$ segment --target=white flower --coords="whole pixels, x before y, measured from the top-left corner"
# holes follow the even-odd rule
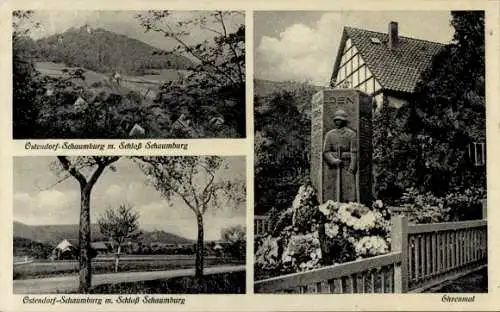
[[[339,226],[335,224],[330,223],[326,223],[325,226],[325,232],[328,237],[333,238],[338,235],[339,231]]]

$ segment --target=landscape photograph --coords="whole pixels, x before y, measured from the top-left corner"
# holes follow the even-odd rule
[[[69,157],[65,156],[14,157],[13,232],[13,294],[85,293],[96,294],[186,294],[211,293],[236,294],[245,293],[246,227],[246,166],[244,157],[192,156],[87,156]]]
[[[245,105],[245,17],[243,12],[234,11],[72,11],[43,10],[39,11],[14,11],[12,40],[13,64],[13,139],[62,139],[191,138],[244,138],[246,134]]]
[[[254,289],[256,293],[332,294],[401,293],[468,293],[463,300],[474,301],[474,293],[488,293],[488,236],[487,191],[485,65],[485,11],[260,11],[254,13],[254,120],[255,124]]]

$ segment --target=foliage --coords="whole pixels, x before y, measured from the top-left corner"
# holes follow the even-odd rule
[[[403,195],[400,200],[400,207],[407,211],[407,215],[410,223],[430,223],[445,222],[450,220],[450,208],[445,205],[445,198],[437,197],[430,192],[424,193],[420,193],[416,188],[409,188]]]
[[[240,225],[236,225],[225,228],[221,230],[221,239],[224,241],[229,243],[225,248],[225,253],[236,259],[245,259],[246,255],[246,228]]]
[[[62,44],[55,36],[35,42],[29,38],[25,24],[30,23],[31,14],[26,10],[15,15],[13,38],[13,77],[14,95],[13,106],[14,116],[13,131],[15,139],[38,138],[86,138],[111,139],[131,137],[153,138],[184,137],[243,137],[245,133],[244,26],[240,25],[234,32],[227,31],[216,37],[212,43],[204,42],[165,53],[134,40],[99,29],[90,34],[83,29],[69,31],[62,36]],[[132,82],[125,85],[106,77],[92,83],[87,81],[88,73],[82,67],[93,69],[100,72],[122,68],[127,72],[143,71],[151,67],[173,67],[172,60],[187,73],[176,81],[168,82],[161,86],[154,100],[138,93]],[[65,61],[67,66],[78,66],[63,70],[61,75],[43,76],[33,66],[33,59],[59,61]],[[222,12],[212,15],[222,26],[226,25],[227,13]],[[197,55],[206,60],[195,64],[187,57],[189,53]],[[191,125],[182,126],[178,120],[184,115],[191,119]],[[131,130],[137,126],[144,129],[144,134],[132,135]],[[176,37],[182,42],[183,33],[176,33]],[[203,49],[203,53],[198,55],[196,51]],[[241,74],[235,81],[235,73]],[[149,18],[139,21],[144,24]],[[218,74],[213,73],[214,65]],[[119,48],[125,44],[127,48]]]
[[[458,11],[451,14],[451,24],[455,29],[452,43],[445,46],[434,58],[430,67],[424,71],[418,82],[411,102],[396,112],[387,108],[374,120],[374,139],[375,151],[374,156],[377,197],[389,202],[395,202],[407,188],[417,188],[422,195],[428,192],[443,199],[453,193],[462,193],[469,189],[484,189],[486,185],[486,166],[474,166],[469,155],[469,145],[474,142],[485,142],[486,133],[485,106],[484,11]]]
[[[330,201],[318,205],[315,189],[309,183],[300,187],[291,208],[282,212],[282,217],[270,235],[261,239],[256,242],[256,269],[258,274],[278,275],[309,270],[317,267],[351,261],[361,258],[384,254],[389,251],[390,231],[389,214],[381,201],[376,201],[371,208],[358,203],[341,203]]]
[[[137,18],[146,31],[155,31],[163,34],[177,43],[176,49],[170,52],[186,56],[194,61],[194,65],[188,68],[186,76],[177,81],[171,82],[163,86],[160,91],[157,102],[174,116],[179,116],[183,114],[189,117],[199,137],[219,137],[224,135],[234,137],[245,137],[246,131],[245,100],[245,29],[242,12],[222,11],[208,12],[190,20],[177,21],[170,11],[150,11],[146,14],[139,14]],[[190,45],[186,39],[194,28],[210,31],[215,34],[213,41],[205,41]],[[222,125],[214,124],[214,120],[224,120]],[[242,20],[235,25],[231,25],[231,21],[238,20]]]
[[[134,211],[132,207],[124,205],[120,205],[118,209],[114,210],[115,209],[108,208],[103,215],[99,217],[98,222],[100,232],[112,241],[114,249],[116,261],[115,271],[117,272],[120,253],[122,244],[128,239],[135,239],[141,234],[139,230],[139,214]]]
[[[35,48],[31,53],[34,58],[59,63],[63,63],[71,67],[82,67],[99,72],[106,73],[116,71],[133,75],[145,74],[150,69],[188,69],[192,63],[188,58],[154,48],[138,40],[101,29],[92,29],[90,34],[83,25],[79,28],[72,28],[63,33],[37,40],[34,44]]]
[[[476,188],[472,187],[464,190],[464,191],[457,190],[457,191],[448,193],[445,198],[446,205],[451,208],[452,215],[452,219],[461,221],[465,220],[476,219],[483,219],[482,210],[482,200],[485,199],[486,194],[484,189],[482,187]]]
[[[246,200],[245,182],[241,181],[234,181],[216,178],[217,171],[222,168],[223,164],[222,158],[215,156],[178,156],[174,157],[134,157],[141,169],[148,178],[148,182],[156,188],[167,201],[175,196],[183,201],[187,208],[191,210],[196,218],[197,225],[196,266],[196,276],[200,278],[203,274],[204,240],[204,228],[203,217],[208,208],[220,208],[224,206],[232,208],[239,208],[240,204]]]
[[[90,293],[99,294],[156,294],[160,293],[179,294],[245,294],[246,283],[245,272],[233,272],[231,273],[221,273],[208,275],[201,281],[189,276],[183,277],[177,277],[165,280],[144,281],[140,282],[107,284],[97,286],[92,289]]]
[[[59,182],[71,177],[77,181],[80,187],[80,206],[79,233],[78,237],[79,243],[79,250],[78,254],[79,266],[79,290],[83,293],[87,293],[91,285],[91,261],[93,250],[90,245],[91,238],[90,237],[91,232],[90,225],[90,200],[92,191],[95,184],[107,168],[115,170],[112,164],[118,160],[121,156],[81,156],[77,157],[57,156],[57,162],[52,163],[52,169],[58,174],[63,175]]]
[[[306,181],[309,173],[310,127],[310,118],[307,112],[308,104],[316,88],[305,84],[298,84],[289,89],[278,90],[265,97],[255,96],[255,199],[255,214],[263,214],[273,208],[281,211],[291,206],[291,201],[300,185]]]
[[[13,132],[14,138],[32,137],[35,133],[34,125],[40,113],[40,108],[41,104],[39,99],[43,93],[40,78],[37,72],[35,71],[34,66],[29,57],[27,50],[29,50],[29,42],[26,38],[32,23],[30,19],[32,15],[32,11],[14,11],[12,24],[13,28],[12,42],[13,64]]]
[[[31,257],[35,259],[48,259],[52,252],[53,247],[47,244],[31,240],[26,238],[13,236],[13,256],[26,256]]]
[[[471,188],[461,191],[450,192],[442,197],[438,197],[429,192],[423,193],[414,188],[408,188],[398,202],[398,205],[406,211],[409,217],[409,222],[416,223],[431,223],[451,221],[461,221],[473,219],[482,219],[482,200],[485,194],[484,189],[480,188]]]

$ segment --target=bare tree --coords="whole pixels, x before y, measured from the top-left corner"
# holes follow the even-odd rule
[[[223,204],[227,206],[232,203],[236,206],[245,200],[245,184],[240,181],[231,181],[215,177],[217,172],[223,164],[221,157],[209,156],[205,157],[193,156],[179,156],[177,157],[140,157],[140,167],[143,171],[150,179],[151,184],[161,193],[164,198],[169,199],[175,196],[181,199],[196,217],[197,227],[197,233],[196,256],[195,264],[196,268],[195,272],[197,279],[203,278],[204,253],[204,230],[203,217],[207,209],[221,207]]]
[[[54,170],[58,173],[66,173],[59,182],[71,177],[75,178],[80,186],[81,195],[80,200],[79,242],[79,292],[87,294],[91,286],[91,269],[90,244],[91,240],[90,235],[90,203],[92,190],[95,184],[103,173],[105,169],[109,167],[113,170],[112,164],[120,158],[119,156],[109,156],[104,157],[98,156],[87,156],[77,157],[57,156],[58,162],[53,163],[55,166]]]
[[[139,214],[134,211],[133,207],[124,205],[120,205],[118,209],[108,208],[104,214],[98,220],[100,232],[111,240],[113,244],[115,255],[115,272],[118,272],[120,253],[121,255],[121,247],[126,240],[136,238],[141,234],[139,230]]]

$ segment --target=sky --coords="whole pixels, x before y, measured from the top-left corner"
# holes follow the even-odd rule
[[[45,11],[35,11],[32,20],[40,24],[40,27],[31,29],[30,36],[37,39],[64,32],[72,27],[78,28],[86,24],[93,28],[103,28],[109,31],[125,35],[140,40],[158,48],[168,50],[173,48],[176,44],[172,39],[166,38],[161,33],[155,32],[149,32],[145,33],[145,29],[140,25],[139,20],[135,18],[137,14],[147,12],[133,11],[90,11],[80,10],[76,11],[66,10],[62,11],[54,10],[49,10]],[[214,32],[197,27],[186,27],[182,29],[191,32],[185,39],[188,43],[197,43],[207,39],[211,40],[215,34]],[[193,11],[171,11],[171,16],[167,18],[171,26],[172,22],[190,20],[196,17],[209,14],[209,12]],[[237,14],[228,20],[226,25],[229,32],[235,30],[239,25],[244,23],[244,14]],[[210,27],[220,29],[220,25],[209,24]]]
[[[147,230],[162,230],[191,239],[196,239],[196,219],[193,213],[182,200],[176,198],[169,202],[163,199],[155,188],[147,184],[144,174],[132,160],[123,157],[115,163],[116,172],[107,169],[95,184],[91,197],[91,223],[96,223],[98,217],[109,207],[115,207],[125,203],[133,206],[140,215],[139,221],[142,229]],[[73,177],[53,186],[59,179],[51,168],[52,162],[57,161],[56,157],[15,157],[14,162],[14,207],[13,212],[14,220],[30,225],[79,224],[80,199],[79,185]],[[218,209],[207,210],[204,220],[205,224],[205,239],[210,240],[219,240],[221,229],[230,225],[246,225],[246,203],[235,207],[225,207]],[[246,180],[246,166],[244,157],[224,157],[226,165],[216,173],[216,179]]]
[[[375,11],[371,12],[365,11],[331,12],[303,11],[256,11],[254,15],[254,74],[256,79],[261,79],[277,81],[286,81],[290,80],[307,81],[317,85],[327,86],[329,82],[344,26],[348,26],[387,33],[389,21],[399,22],[399,35],[443,43],[450,43],[454,31],[450,24],[450,11]]]

